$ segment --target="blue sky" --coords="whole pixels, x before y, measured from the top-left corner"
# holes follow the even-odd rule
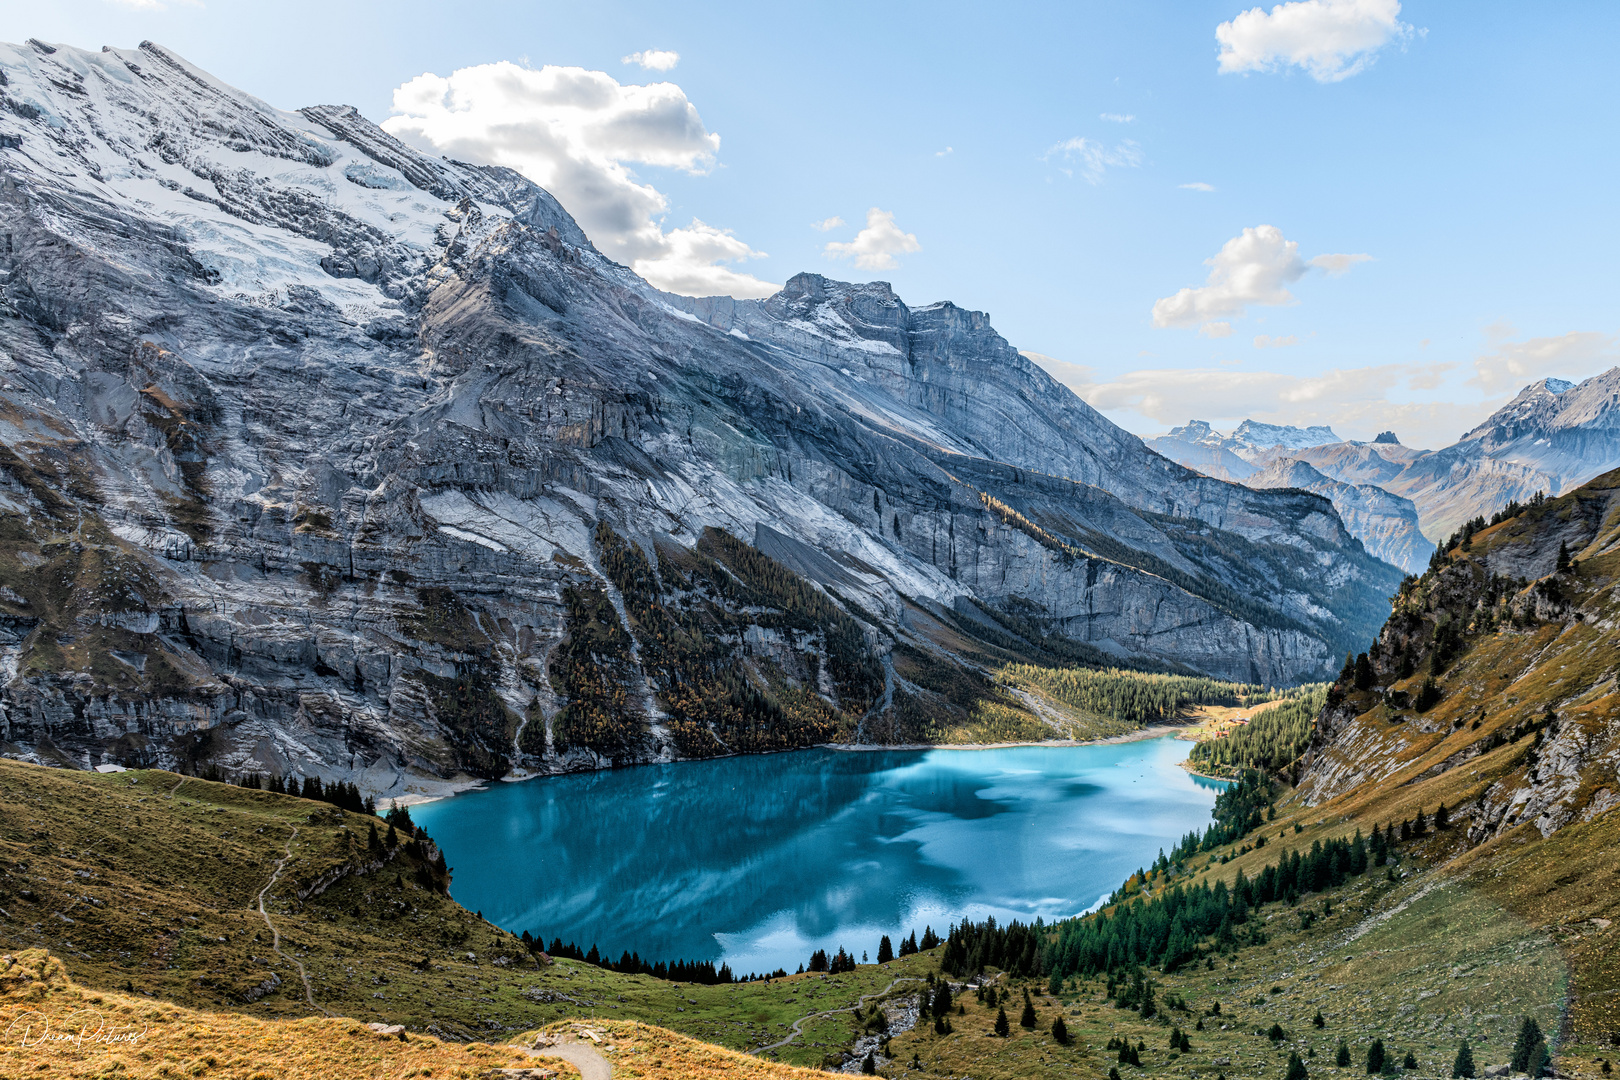
[[[518,164],[555,188],[605,248],[663,285],[759,292],[801,270],[890,282],[909,304],[945,299],[990,312],[998,329],[1128,429],[1150,434],[1190,418],[1332,424],[1341,435],[1362,439],[1390,426],[1409,444],[1446,445],[1525,383],[1548,374],[1580,379],[1616,364],[1616,179],[1620,6],[1598,3],[1527,4],[1314,0],[1247,11],[1242,3],[1027,4],[309,3],[57,0],[48,5],[0,0],[7,34],[93,47],[152,39],[279,107],[343,101],[421,145]],[[503,143],[512,118],[548,127],[547,139]],[[652,69],[623,58],[649,49],[679,54]],[[395,90],[409,84],[415,95],[397,117]]]

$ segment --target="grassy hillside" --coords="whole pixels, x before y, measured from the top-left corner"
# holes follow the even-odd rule
[[[1620,1048],[1620,816],[1615,813],[1620,724],[1614,583],[1620,579],[1620,489],[1598,485],[1474,532],[1403,589],[1376,648],[1333,686],[1304,757],[1277,769],[1300,786],[1276,790],[1276,815],[1262,814],[1248,833],[1161,862],[1126,884],[1124,904],[1159,905],[1177,888],[1254,878],[1284,855],[1448,810],[1448,825],[1393,844],[1392,863],[1256,907],[1236,933],[1195,937],[1171,971],[1154,958],[1135,971],[1154,985],[1157,1009],[1124,1008],[1101,970],[1050,981],[1051,964],[984,970],[997,1004],[960,980],[949,1013],[916,1024],[918,996],[944,979],[941,949],[836,976],[807,975],[747,985],[685,986],[560,960],[542,968],[520,942],[437,892],[423,855],[372,846],[373,819],[313,802],[155,772],[95,776],[0,761],[0,943],[37,967],[48,948],[78,989],[45,990],[70,1006],[78,993],[163,1015],[191,1030],[256,1032],[257,1045],[331,1043],[325,1075],[376,1075],[367,1029],[322,1014],[392,1023],[457,1042],[505,1043],[591,1028],[624,1076],[771,1075],[764,1061],[726,1056],[728,1050],[759,1050],[784,1064],[829,1067],[874,1050],[882,1074],[999,1077],[1106,1075],[1283,1077],[1291,1053],[1316,1077],[1361,1076],[1374,1038],[1419,1076],[1446,1076],[1460,1040],[1468,1039],[1480,1067],[1505,1063],[1521,1016],[1534,1016],[1549,1035],[1561,1075],[1598,1078]],[[179,1043],[138,1066],[191,1072],[199,1058]],[[246,1048],[203,1069],[250,1076],[256,1060]],[[410,1053],[462,1052],[413,1036]],[[407,1066],[453,1076],[472,1061]],[[257,906],[259,894],[282,940],[279,956]],[[1037,957],[1057,946],[1058,928],[1041,929]],[[1000,1007],[1011,1021],[1006,1038],[992,1033]],[[1558,542],[1572,552],[1567,569],[1555,570]],[[1051,1022],[1061,1015],[1071,1039],[1058,1043]],[[1120,1063],[1120,1041],[1129,1042],[1139,1063]],[[1018,1024],[1027,991],[1035,1025]],[[1352,1063],[1334,1065],[1342,1039]]]

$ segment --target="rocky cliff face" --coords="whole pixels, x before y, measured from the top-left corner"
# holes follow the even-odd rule
[[[1397,575],[1362,551],[1325,498],[1300,491],[1253,491],[1199,475],[1150,452],[1012,350],[982,315],[942,303],[912,309],[882,283],[852,285],[801,274],[767,302],[671,297],[603,257],[550,195],[509,171],[427,158],[343,107],[282,112],[222,84],[156,45],[92,53],[32,41],[0,48],[0,505],[0,697],[8,752],[85,767],[103,760],[323,775],[394,794],[417,778],[562,768],[899,732],[894,703],[929,693],[893,673],[896,646],[944,657],[976,633],[1009,647],[1172,666],[1274,684],[1316,677],[1375,626]]]
[[[1410,573],[1422,572],[1434,548],[1421,534],[1417,509],[1413,503],[1372,484],[1348,484],[1330,479],[1304,462],[1294,458],[1279,458],[1245,479],[1245,485],[1257,489],[1291,488],[1309,491],[1329,497],[1348,530],[1376,557]]]
[[[1620,471],[1612,471],[1559,498],[1538,503],[1468,538],[1397,595],[1391,617],[1366,653],[1372,677],[1365,687],[1344,679],[1334,687],[1302,766],[1299,788],[1311,805],[1351,792],[1371,793],[1420,785],[1462,822],[1472,846],[1507,837],[1523,826],[1542,838],[1620,807],[1616,770],[1620,765],[1620,644],[1615,640],[1620,604],[1615,585],[1620,567]],[[1560,549],[1568,556],[1568,567],[1559,568]]]

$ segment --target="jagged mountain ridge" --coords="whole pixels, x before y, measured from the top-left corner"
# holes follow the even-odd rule
[[[1326,426],[1303,428],[1272,425],[1246,420],[1229,436],[1213,429],[1208,422],[1195,420],[1158,437],[1143,441],[1156,452],[1206,475],[1260,489],[1294,488],[1328,496],[1349,531],[1377,558],[1408,571],[1420,570],[1432,549],[1419,530],[1416,508],[1409,500],[1391,494],[1371,483],[1346,482],[1316,470],[1305,460],[1309,451],[1317,455],[1331,447],[1360,446],[1343,442]]]
[[[1427,563],[1433,548],[1420,532],[1418,511],[1413,503],[1372,484],[1348,484],[1331,479],[1300,459],[1286,457],[1276,459],[1244,480],[1244,485],[1257,489],[1275,489],[1290,488],[1311,491],[1330,498],[1349,531],[1359,539],[1373,555],[1408,572],[1420,572]]]
[[[1374,484],[1417,505],[1423,534],[1437,543],[1477,516],[1487,516],[1511,500],[1525,502],[1538,491],[1556,497],[1620,465],[1620,368],[1613,368],[1578,383],[1548,377],[1528,385],[1510,402],[1447,448],[1430,452],[1389,442],[1366,443],[1305,437],[1305,432],[1324,432],[1325,428],[1295,429],[1294,445],[1254,446],[1235,435],[1226,438],[1199,420],[1146,442],[1158,452],[1209,475],[1241,481],[1273,461],[1286,457],[1304,461],[1334,480],[1351,484]]]
[[[578,590],[601,590],[627,618],[592,531],[603,522],[657,556],[654,541],[691,550],[709,527],[756,539],[846,603],[880,657],[920,618],[987,623],[986,608],[1108,655],[1278,684],[1320,675],[1344,642],[1368,633],[1395,578],[1353,541],[1326,500],[1304,492],[1253,492],[1201,476],[1149,452],[1011,349],[982,315],[945,303],[910,309],[884,284],[848,285],[802,274],[767,302],[664,295],[600,254],[551,196],[511,171],[427,158],[341,106],[283,112],[227,87],[157,45],[95,53],[33,42],[0,48],[1,215],[10,253],[0,285],[4,524],[14,550],[3,572],[5,725],[15,752],[84,765],[107,759],[357,778],[376,791],[396,791],[411,776],[586,766],[606,759],[553,737],[569,701],[552,686],[557,647],[601,622]],[[759,655],[814,682],[826,640],[739,626],[737,656]],[[671,753],[655,691],[630,644],[622,689],[650,727],[630,759]]]

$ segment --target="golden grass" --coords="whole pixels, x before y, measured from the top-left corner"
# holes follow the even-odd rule
[[[38,949],[0,957],[0,1076],[159,1078],[212,1077],[246,1080],[400,1080],[416,1077],[459,1078],[486,1077],[503,1068],[529,1068],[539,1064],[553,1076],[578,1076],[578,1071],[564,1062],[537,1062],[517,1047],[449,1043],[419,1035],[383,1035],[350,1018],[314,1018],[286,1021],[262,1020],[239,1014],[195,1010],[137,996],[85,989],[70,979],[58,959]]]

